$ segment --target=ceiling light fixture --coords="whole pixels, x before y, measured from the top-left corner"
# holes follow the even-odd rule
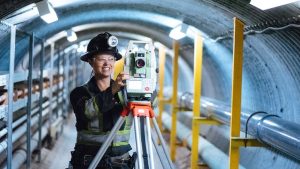
[[[49,24],[50,23],[57,21],[58,19],[57,15],[54,9],[48,1],[49,0],[43,0],[43,1],[36,3],[36,7],[37,6],[40,17],[47,23]]]
[[[66,31],[67,33],[67,39],[69,42],[73,42],[77,40],[77,36],[75,32],[74,31],[70,29],[71,30]]]
[[[299,1],[297,0],[251,0],[250,4],[262,10],[266,10],[272,8],[284,5],[294,2]]]
[[[172,39],[178,40],[186,36],[187,31],[188,27],[188,25],[187,25],[183,23],[179,25],[172,29],[169,34],[169,37],[174,38]]]

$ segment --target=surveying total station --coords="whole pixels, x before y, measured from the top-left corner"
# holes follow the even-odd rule
[[[160,152],[158,156],[164,169],[173,169],[173,167],[166,144],[159,129],[152,106],[152,101],[154,100],[157,80],[156,63],[156,59],[152,42],[138,41],[130,41],[125,55],[124,72],[129,74],[129,78],[126,82],[126,87],[122,90],[126,107],[124,107],[120,117],[111,131],[107,139],[102,145],[100,149],[91,163],[88,169],[95,169],[111,143],[117,132],[121,127],[124,122],[126,117],[131,113],[134,119],[135,138],[137,155],[137,163],[135,168],[142,169],[155,169],[152,143],[158,153],[158,146],[155,139],[151,135],[150,119],[152,119],[153,125],[162,146],[164,158]],[[167,159],[167,166],[163,160],[163,159]]]
[[[157,81],[156,64],[156,59],[153,46],[151,42],[135,41],[130,41],[127,50],[125,58],[124,72],[129,74],[130,79],[126,81],[126,88],[125,92],[127,92],[127,97],[128,101],[151,101],[151,96],[153,96],[156,86]]]

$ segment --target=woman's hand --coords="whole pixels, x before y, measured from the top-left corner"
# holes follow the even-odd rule
[[[113,95],[117,93],[119,90],[120,92],[121,87],[125,86],[126,84],[125,85],[124,81],[129,79],[129,74],[127,73],[122,72],[119,74],[118,75],[116,79],[112,85],[112,91]]]

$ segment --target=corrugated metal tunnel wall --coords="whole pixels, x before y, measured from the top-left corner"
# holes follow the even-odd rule
[[[79,77],[90,77],[89,67],[80,63],[78,59],[79,54],[73,49],[72,45],[89,39],[101,31],[108,31],[115,32],[121,39],[121,48],[126,49],[128,40],[133,38],[140,39],[150,38],[163,44],[168,48],[172,49],[172,40],[168,36],[171,29],[182,22],[202,31],[205,37],[204,44],[204,49],[202,91],[203,96],[230,103],[231,91],[232,37],[233,24],[232,17],[238,17],[246,23],[244,46],[243,89],[242,103],[243,107],[254,111],[263,111],[280,116],[283,119],[300,124],[300,103],[299,99],[300,93],[300,31],[299,27],[300,17],[300,6],[299,2],[264,11],[258,9],[242,1],[230,0],[203,0],[171,1],[133,0],[121,2],[115,0],[111,1],[69,1],[61,2],[53,0],[52,3],[59,17],[57,22],[47,24],[36,15],[29,19],[15,23],[18,29],[29,33],[34,32],[35,36],[45,40],[45,69],[53,67],[59,72],[57,64],[66,69],[64,60],[58,60],[59,56],[70,56],[70,65],[78,66],[72,71],[85,74]],[[242,148],[240,162],[247,168],[300,168],[299,161],[268,148]],[[27,1],[16,0],[14,1],[0,1],[0,18],[13,23],[18,21],[15,17],[34,10],[34,3],[39,1]],[[16,42],[15,72],[20,72],[28,68],[29,35],[17,31]],[[0,67],[1,75],[7,73],[9,69],[10,28],[4,24],[0,24]],[[227,153],[228,149],[229,135],[228,127],[224,126],[218,127],[206,127],[202,134],[209,140],[222,150]],[[190,69],[193,69],[193,42],[191,38],[184,38],[180,43],[180,52],[181,56]],[[192,91],[192,83],[182,83],[192,79],[192,73],[181,67],[182,77],[190,76],[185,80],[179,80],[180,91]],[[76,42],[71,43],[66,40],[64,31],[72,28],[76,31],[78,38]],[[166,65],[166,86],[171,86],[171,64]],[[51,41],[55,41],[54,65],[50,65],[50,47]],[[39,55],[35,55],[33,64],[34,70],[39,71]],[[77,76],[71,88],[84,82],[88,78],[82,79]],[[41,47],[36,43],[37,54]],[[186,124],[191,123],[187,119]],[[171,63],[171,59],[166,62]]]

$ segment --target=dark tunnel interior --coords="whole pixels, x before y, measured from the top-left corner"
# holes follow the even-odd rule
[[[11,36],[9,24],[16,25],[15,72],[22,72],[28,70],[28,61],[31,32],[36,36],[34,47],[33,70],[38,71],[40,67],[41,41],[45,42],[44,69],[54,68],[61,72],[59,64],[66,62],[59,59],[63,56],[69,56],[69,63],[79,66],[81,75],[73,79],[78,86],[89,79],[91,73],[90,66],[80,63],[79,56],[86,51],[79,49],[86,46],[88,41],[100,32],[108,31],[116,35],[119,39],[120,52],[126,50],[128,41],[132,39],[141,40],[151,40],[157,44],[163,44],[167,49],[167,54],[165,78],[165,86],[172,88],[172,61],[173,55],[172,50],[173,40],[168,36],[171,29],[182,23],[189,25],[202,34],[204,44],[203,51],[202,86],[201,90],[202,96],[223,102],[230,105],[231,101],[232,69],[233,34],[233,18],[237,17],[245,23],[244,34],[242,101],[242,108],[247,110],[251,113],[261,111],[276,115],[284,120],[300,125],[300,6],[299,1],[267,10],[262,10],[250,4],[244,0],[187,0],[183,1],[177,0],[170,1],[140,0],[119,1],[115,0],[93,0],[85,1],[79,0],[67,1],[50,0],[58,16],[58,21],[48,24],[39,17],[35,5],[40,0],[16,0],[10,1],[0,0],[0,75],[9,73],[10,41]],[[300,164],[299,160],[270,147],[240,148],[240,164],[246,168],[300,169]],[[188,33],[186,37],[180,40],[179,81],[178,92],[194,92],[193,83],[194,47],[193,35]],[[223,152],[228,153],[229,139],[229,126],[208,126],[204,125],[201,134]],[[76,32],[78,39],[73,42],[69,42],[66,37],[65,31],[71,29]],[[179,120],[190,127],[191,121],[190,114],[179,114]],[[53,61],[51,66],[51,48],[54,48]]]

